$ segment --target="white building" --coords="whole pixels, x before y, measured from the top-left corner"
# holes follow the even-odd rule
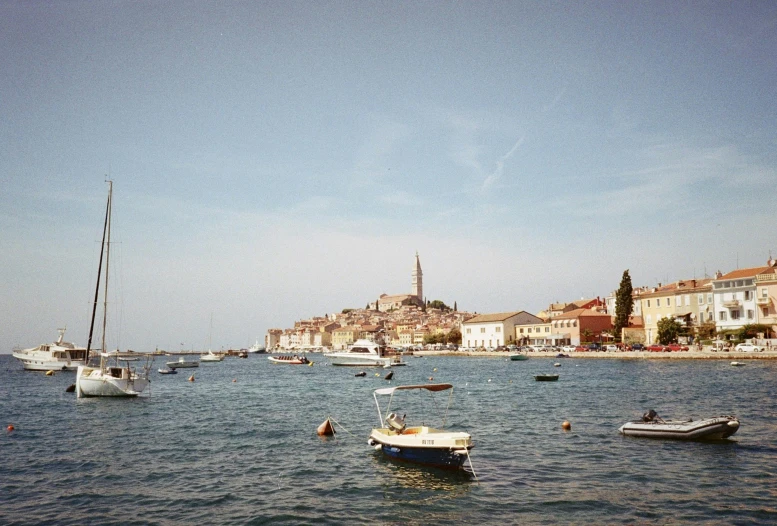
[[[758,306],[756,300],[756,276],[773,272],[774,265],[736,270],[713,279],[713,301],[717,331],[735,330],[745,325],[758,323]]]
[[[466,347],[476,347],[495,348],[499,346],[514,343],[515,339],[515,325],[530,323],[537,317],[525,311],[513,312],[478,315],[461,323],[462,345]]]

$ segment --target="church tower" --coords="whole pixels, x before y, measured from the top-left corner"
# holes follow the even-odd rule
[[[419,301],[423,304],[424,299],[423,295],[422,272],[418,252],[416,252],[415,259],[415,265],[412,274],[412,289],[411,294],[417,297]]]

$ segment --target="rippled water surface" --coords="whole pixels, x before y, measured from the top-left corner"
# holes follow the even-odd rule
[[[200,366],[194,383],[186,380],[192,370],[166,376],[152,373],[151,396],[132,400],[81,399],[64,391],[75,379],[73,372],[50,376],[24,371],[11,355],[0,356],[0,524],[353,524],[368,523],[401,524],[485,523],[494,524],[665,524],[670,523],[777,524],[777,361],[749,361],[746,367],[732,368],[727,361],[668,361],[561,359],[534,359],[514,363],[501,358],[408,358],[409,367],[395,368],[391,385],[448,381],[455,386],[447,427],[471,432],[476,445],[471,455],[475,474],[442,472],[384,460],[365,443],[378,418],[371,391],[388,385],[383,369],[368,369],[366,378],[353,377],[358,369],[333,367],[314,355],[314,367],[270,364],[262,354]],[[619,436],[618,426],[652,408],[664,417],[697,417],[736,413],[743,424],[732,440],[709,443],[636,439]],[[437,423],[434,404],[419,395],[396,401],[411,423]],[[318,438],[315,428],[330,415],[341,425],[335,438]],[[536,383],[532,375],[542,372],[560,373],[558,383]],[[448,398],[441,392],[433,400],[443,411]],[[564,419],[573,425],[569,433],[560,428]]]

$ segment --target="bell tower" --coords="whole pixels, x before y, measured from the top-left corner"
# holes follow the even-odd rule
[[[411,294],[417,297],[420,302],[423,302],[423,295],[422,272],[418,252],[416,252],[415,259],[415,265],[412,274],[412,287]]]

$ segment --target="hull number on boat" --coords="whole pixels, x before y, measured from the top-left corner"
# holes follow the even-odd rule
[[[434,445],[434,440],[422,440],[422,444],[425,445]]]

